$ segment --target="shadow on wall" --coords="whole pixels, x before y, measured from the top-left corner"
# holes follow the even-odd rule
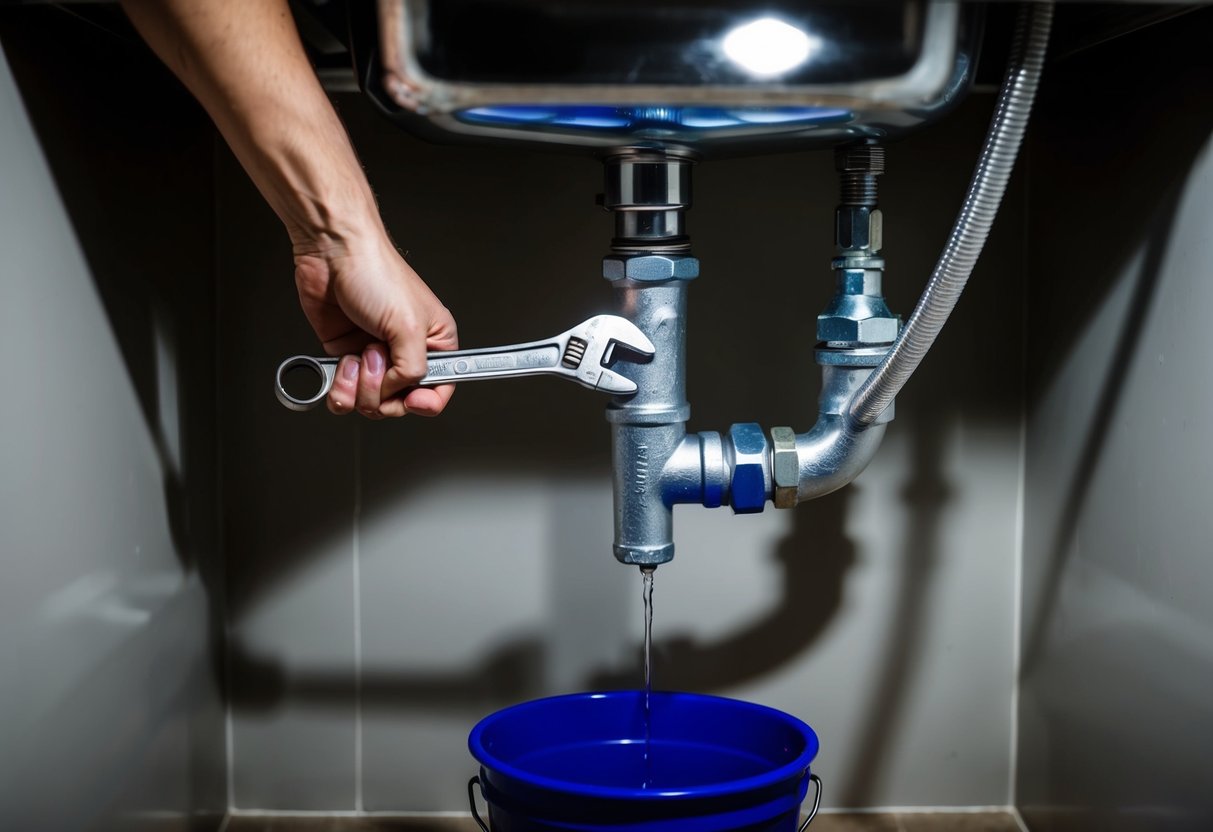
[[[661,667],[661,687],[678,690],[709,691],[740,684],[778,669],[810,647],[827,626],[841,605],[843,580],[854,558],[854,546],[843,532],[848,494],[845,490],[797,509],[791,533],[779,543],[774,555],[780,566],[780,597],[759,621],[719,642],[701,644],[683,639],[654,641],[654,654]],[[363,707],[413,706],[460,709],[470,705],[504,705],[542,694],[550,635],[537,635],[503,644],[475,665],[451,674],[363,672],[360,688]],[[252,693],[241,706],[272,709],[287,693],[294,700],[336,704],[349,699],[348,679],[346,673],[291,674],[272,658],[242,654],[238,643],[232,649],[232,671]],[[614,663],[587,672],[571,689],[634,689],[643,673],[640,658],[622,667]],[[639,582],[629,579],[627,589],[632,592]],[[640,650],[629,650],[629,655],[640,656]]]
[[[60,779],[54,788],[41,781],[25,794],[46,794],[56,813],[108,811],[125,806],[142,777],[177,739],[169,734],[185,721],[191,768],[190,808],[215,811],[226,804],[222,791],[222,728],[219,705],[222,682],[222,568],[218,557],[214,385],[213,195],[210,175],[214,137],[206,117],[113,14],[117,29],[109,33],[52,8],[0,8],[0,41],[102,304],[159,462],[168,535],[183,577],[195,572],[206,586],[209,608],[207,632],[196,629],[201,613],[180,576],[115,575],[119,591],[130,595],[137,614],[147,604],[156,625],[139,629],[115,651],[71,670],[80,674],[78,690],[57,708],[58,721],[22,761],[25,776]],[[98,725],[104,707],[145,694],[141,682],[158,674],[163,681],[147,692],[148,701],[131,703],[139,716],[132,724]],[[117,553],[98,550],[95,569],[102,570]],[[75,771],[87,771],[83,793],[73,793]],[[158,566],[159,552],[145,552],[145,563]],[[45,337],[71,339],[72,334],[47,331]],[[78,817],[72,829],[97,820]],[[174,798],[161,794],[155,803],[165,805]],[[92,297],[69,300],[86,307]],[[71,377],[47,382],[72,385]],[[86,412],[90,401],[76,402]]]
[[[213,215],[209,166],[214,138],[206,117],[144,49],[132,31],[102,32],[56,11],[26,9],[14,17],[3,44],[26,107],[91,270],[160,459],[164,478],[164,500],[175,547],[184,568],[201,567],[213,516],[212,491],[185,483],[186,471],[198,468],[199,481],[213,480],[213,448],[191,439],[209,437],[213,430],[213,336],[199,327],[199,315],[213,321],[212,257]],[[104,74],[87,71],[85,64],[105,65]],[[149,118],[148,100],[158,101],[155,118]]]
[[[841,606],[844,577],[855,561],[855,547],[844,531],[850,492],[845,489],[796,508],[790,532],[776,545],[772,558],[778,566],[779,599],[757,621],[717,642],[702,643],[684,638],[654,639],[654,660],[660,667],[660,686],[675,690],[710,691],[743,684],[778,669],[809,648],[824,631]],[[643,675],[642,655],[636,650],[636,660],[628,666],[591,672],[585,682],[588,689],[635,688]]]
[[[1037,672],[1022,693],[1024,709],[1047,716],[1047,735],[1024,737],[1037,744],[1020,754],[1030,768],[1019,775],[1034,788],[1021,788],[1021,810],[1031,829],[1046,832],[1083,832],[1094,829],[1116,832],[1205,832],[1213,820],[1207,775],[1213,763],[1207,728],[1213,721],[1208,692],[1213,682],[1213,661],[1206,629],[1192,639],[1181,616],[1105,626],[1087,636],[1074,637],[1050,653],[1047,672]],[[1107,617],[1106,604],[1120,602],[1130,609],[1141,606],[1141,600],[1094,570],[1080,576],[1090,597],[1068,606],[1065,614],[1084,621]]]
[[[1058,275],[1060,279],[1029,282],[1028,409],[1036,408],[1106,297],[1117,285],[1126,264],[1139,255],[1141,264],[1133,280],[1131,297],[1085,430],[1081,447],[1048,530],[1048,555],[1023,632],[1023,675],[1031,673],[1041,654],[1083,508],[1145,324],[1149,319],[1184,185],[1195,159],[1213,136],[1213,74],[1202,60],[1184,60],[1162,71],[1172,73],[1163,82],[1119,61],[1117,48],[1095,47],[1050,65],[1029,147],[1033,191],[1030,233],[1043,243],[1033,248],[1033,273]],[[1174,56],[1199,54],[1213,18],[1206,9],[1132,36],[1132,49]],[[1081,89],[1083,106],[1074,107],[1072,97]],[[1075,217],[1097,215],[1099,221],[1079,222]],[[1159,114],[1166,114],[1166,129],[1159,129]],[[1190,49],[1177,45],[1187,39]]]
[[[901,554],[903,578],[890,620],[890,629],[883,641],[883,653],[876,679],[864,708],[868,716],[857,742],[854,760],[843,781],[847,788],[839,804],[852,807],[869,805],[881,777],[890,739],[897,735],[905,704],[905,691],[918,663],[920,652],[926,639],[925,629],[929,619],[928,599],[940,541],[942,516],[951,492],[940,466],[947,425],[916,420],[913,424],[909,478],[903,487],[902,498],[911,509]]]
[[[1073,54],[1051,66],[1040,111],[1045,117],[1030,146],[1033,238],[1028,379],[1028,449],[1018,787],[1019,808],[1030,828],[1053,832],[1090,829],[1192,831],[1213,825],[1208,773],[1213,763],[1208,737],[1213,714],[1207,692],[1213,680],[1207,589],[1210,584],[1208,518],[1207,328],[1202,317],[1207,298],[1208,153],[1213,139],[1213,69],[1205,56],[1213,11],[1203,7],[1179,18]]]

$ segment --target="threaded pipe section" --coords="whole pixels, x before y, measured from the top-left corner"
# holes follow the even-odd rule
[[[835,166],[840,175],[840,202],[842,206],[857,206],[876,207],[878,200],[877,177],[885,172],[885,147],[872,143],[861,143],[838,148],[835,152]]]
[[[869,174],[845,173],[841,175],[841,190],[840,203],[844,206],[858,206],[875,207],[878,202],[878,188],[875,176]]]

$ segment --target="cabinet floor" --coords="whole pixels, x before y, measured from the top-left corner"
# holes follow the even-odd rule
[[[1020,828],[1013,815],[1003,812],[949,812],[945,813],[834,813],[819,815],[810,828],[810,832],[1019,832]],[[224,832],[480,832],[471,818],[400,818],[383,817],[349,818],[250,816],[234,816],[229,821]]]

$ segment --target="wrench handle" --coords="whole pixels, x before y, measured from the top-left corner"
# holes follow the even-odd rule
[[[303,355],[297,355],[287,359],[280,364],[275,375],[275,395],[283,406],[294,411],[309,411],[323,401],[330,391],[334,381],[339,357],[315,357]],[[288,392],[284,385],[284,379],[287,373],[300,368],[304,368],[313,371],[320,379],[319,390],[309,397],[297,397]]]
[[[466,381],[533,375],[560,371],[562,349],[558,343],[548,341],[504,347],[454,351],[436,351],[427,353],[428,374],[419,381],[418,386],[429,386]],[[298,355],[287,359],[279,365],[275,377],[275,394],[281,404],[294,411],[307,411],[317,406],[326,398],[334,383],[339,357],[317,357]],[[286,373],[299,368],[310,369],[320,380],[319,388],[312,396],[298,397],[288,392],[284,384]]]
[[[558,344],[551,342],[536,342],[531,344],[517,345],[506,347],[456,351],[432,352],[427,354],[428,374],[419,382],[419,386],[432,386],[440,384],[512,376],[532,375],[550,372],[560,366],[562,350]]]

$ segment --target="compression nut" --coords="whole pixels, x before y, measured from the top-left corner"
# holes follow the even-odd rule
[[[796,433],[791,427],[773,427],[770,431],[773,451],[772,463],[774,486],[773,501],[776,508],[791,508],[796,507],[799,483],[799,460],[796,448]]]
[[[768,440],[760,425],[756,423],[733,424],[729,431],[729,438],[733,453],[732,479],[730,486],[730,503],[735,513],[741,514],[762,512],[769,493],[769,470],[770,460]]]

